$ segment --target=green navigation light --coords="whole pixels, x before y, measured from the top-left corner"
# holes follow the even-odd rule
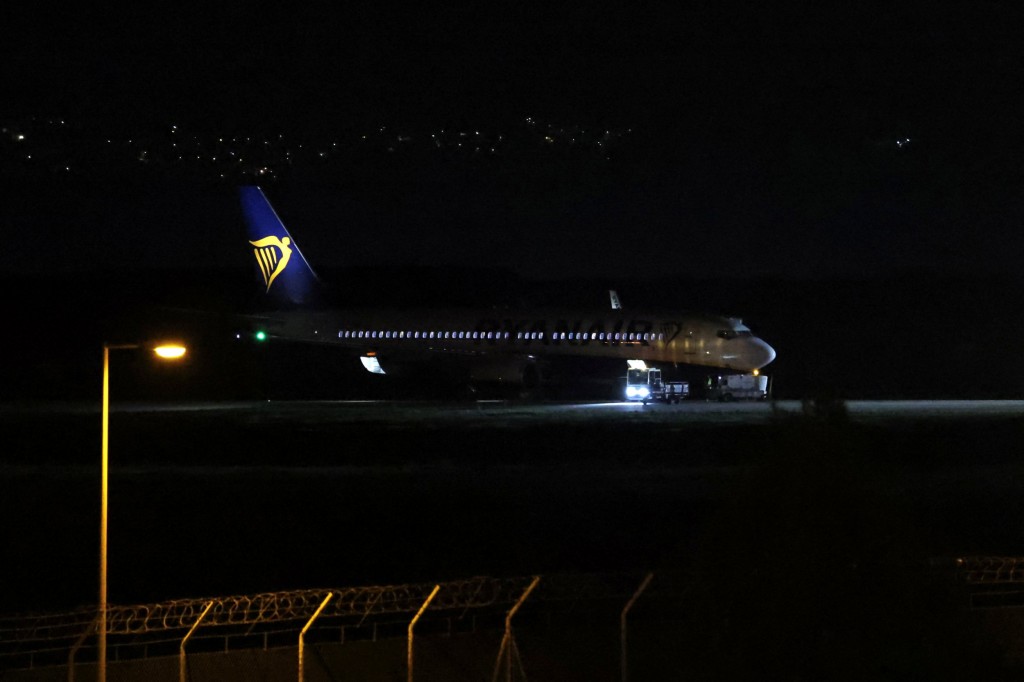
[[[266,340],[267,336],[265,332],[261,330],[260,330],[255,333],[255,339],[258,341],[262,342]]]

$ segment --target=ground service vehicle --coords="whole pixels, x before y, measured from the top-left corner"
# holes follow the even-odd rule
[[[708,377],[705,396],[709,400],[727,401],[740,400],[763,400],[768,397],[769,377],[758,373],[712,376]]]
[[[630,368],[627,372],[625,396],[628,401],[641,401],[645,405],[651,401],[661,401],[669,403],[676,403],[689,396],[689,383],[684,381],[664,382],[662,378],[661,370],[654,368]]]

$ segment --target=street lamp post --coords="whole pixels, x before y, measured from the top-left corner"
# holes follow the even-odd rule
[[[102,422],[101,435],[101,498],[99,560],[99,590],[98,667],[97,678],[99,682],[106,682],[106,649],[108,604],[107,599],[107,550],[109,470],[108,445],[109,439],[109,350],[132,349],[143,348],[143,344],[103,344],[103,374],[101,418]],[[148,345],[159,358],[166,360],[178,359],[184,356],[186,349],[183,345],[174,343],[165,343],[157,345]]]

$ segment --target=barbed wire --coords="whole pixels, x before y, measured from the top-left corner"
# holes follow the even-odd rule
[[[173,641],[195,625],[207,606],[212,605],[200,623],[203,628],[221,628],[227,630],[258,626],[268,631],[273,625],[308,621],[330,592],[333,596],[319,618],[359,626],[365,621],[403,614],[412,615],[420,608],[436,584],[441,587],[428,608],[430,615],[446,614],[459,619],[469,612],[487,609],[497,610],[516,603],[535,576],[512,577],[476,577],[448,582],[283,591],[207,598],[178,599],[160,603],[107,607],[108,636],[140,639],[152,643]],[[96,632],[98,607],[86,607],[67,613],[0,617],[0,661],[15,656],[67,653]],[[561,574],[542,577],[539,588],[531,595],[531,602],[560,602],[574,605],[583,602],[628,598],[640,578],[639,574]]]
[[[1024,583],[1024,558],[1016,557],[981,556],[979,557],[964,557],[956,559],[955,563],[958,574],[963,581],[969,584],[992,584],[996,583],[1001,584]]]
[[[108,606],[108,636],[126,645],[177,645],[209,606],[199,625],[211,637],[247,638],[255,634],[264,638],[294,631],[297,623],[307,623],[329,594],[333,596],[319,617],[323,628],[351,629],[373,624],[375,638],[377,626],[404,622],[402,616],[413,617],[437,583],[440,587],[425,615],[458,620],[472,613],[499,616],[520,598],[535,576],[495,577],[483,576],[445,582],[280,591],[254,594],[172,600],[153,604]],[[90,650],[98,624],[98,607],[90,606],[63,613],[10,616],[0,616],[0,668],[16,667],[26,660],[59,663],[80,647]],[[543,576],[527,604],[544,604],[545,611],[623,605],[636,590],[643,574],[622,572],[598,574],[556,574]],[[977,556],[956,558],[952,563],[957,579],[969,585],[1024,584],[1024,557]],[[668,573],[657,577],[644,597],[654,605],[688,592],[685,576]]]
[[[96,607],[85,607],[68,613],[25,616],[8,616],[0,617],[0,644],[5,645],[12,642],[56,640],[80,636],[95,624],[98,612]]]
[[[330,592],[334,595],[321,617],[366,617],[378,615],[416,612],[435,584],[406,584],[379,586],[305,590],[228,596],[215,598],[178,600],[157,604],[114,607],[108,611],[108,634],[135,634],[162,630],[190,628],[211,600],[214,604],[203,621],[203,626],[259,624],[309,619]],[[432,611],[480,607],[512,602],[529,582],[530,578],[489,578],[481,577],[443,583],[431,606]]]

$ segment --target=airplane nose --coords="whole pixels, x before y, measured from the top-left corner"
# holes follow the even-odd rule
[[[758,369],[762,368],[772,362],[776,357],[776,351],[768,344],[760,338],[755,337],[750,340],[749,356],[751,366]]]

